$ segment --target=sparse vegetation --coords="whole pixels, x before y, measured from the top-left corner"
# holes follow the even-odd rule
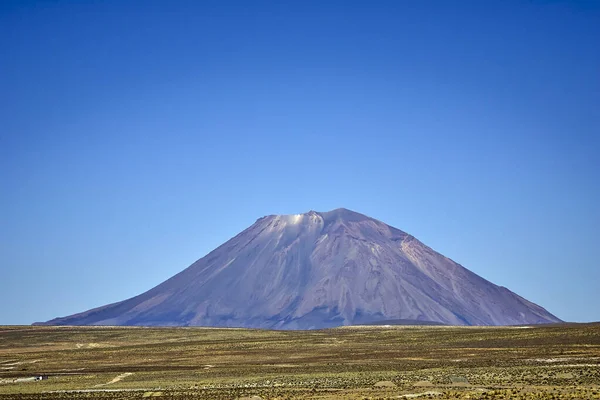
[[[375,399],[398,398],[444,399],[600,399],[600,324],[554,325],[529,328],[437,327],[362,327],[312,331],[277,331],[234,329],[172,328],[29,327],[0,327],[0,399],[46,399],[63,398],[112,399],[137,398],[211,399],[259,398],[266,399]],[[48,374],[48,379],[36,381],[27,378]]]

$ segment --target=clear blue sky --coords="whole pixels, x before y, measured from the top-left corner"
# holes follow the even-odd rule
[[[125,1],[72,1],[0,1],[0,324],[27,324],[73,313],[134,296],[168,278],[265,215],[345,207],[372,216],[409,233],[478,274],[540,304],[564,320],[600,321],[600,2],[592,1]]]

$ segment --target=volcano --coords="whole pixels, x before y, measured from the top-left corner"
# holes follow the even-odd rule
[[[110,325],[239,327],[281,329],[314,329],[357,324],[372,324],[381,321],[408,321],[457,325],[510,325],[552,323],[561,321],[541,307],[500,286],[495,285],[428,247],[409,234],[367,216],[345,209],[338,209],[328,212],[311,212],[294,215],[271,215],[258,219],[254,224],[178,274],[144,293],[129,299],[44,323],[50,325]]]

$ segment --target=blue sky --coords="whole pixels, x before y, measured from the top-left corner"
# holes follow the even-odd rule
[[[592,1],[237,1],[114,1],[4,1],[0,3],[0,300],[0,324],[28,324],[74,313],[136,295],[167,279],[265,215],[349,207],[408,232],[436,250],[495,283],[507,287],[568,321],[600,321],[600,3]]]

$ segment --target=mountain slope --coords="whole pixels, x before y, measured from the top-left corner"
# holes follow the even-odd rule
[[[55,325],[175,325],[230,326],[290,329],[321,328],[349,324],[369,323],[384,320],[417,320],[463,325],[502,325],[559,322],[557,318],[541,307],[526,300],[505,288],[496,286],[433,250],[406,233],[366,216],[344,209],[321,213],[311,211],[305,214],[262,217],[254,224],[183,271],[145,293],[127,300],[47,322]]]

